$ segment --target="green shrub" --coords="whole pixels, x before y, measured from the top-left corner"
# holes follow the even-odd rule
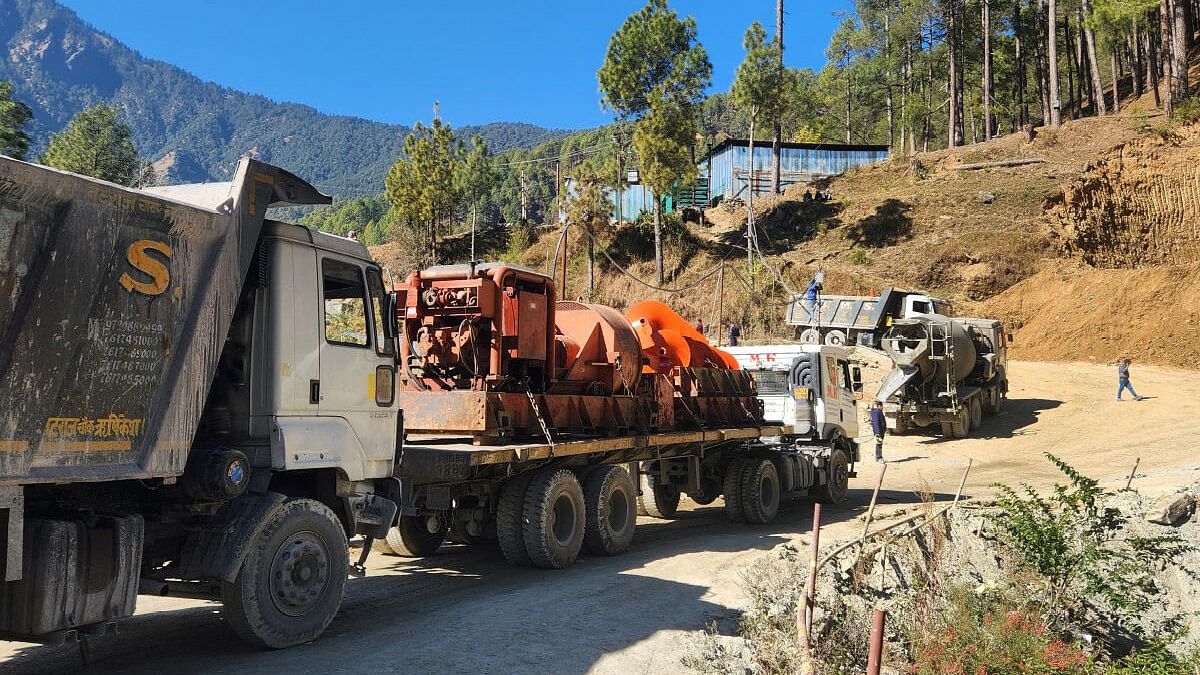
[[[1049,596],[1045,605],[1060,612],[1057,620],[1076,625],[1094,617],[1111,617],[1135,630],[1136,623],[1128,621],[1144,613],[1154,596],[1162,592],[1155,582],[1153,570],[1193,548],[1174,533],[1153,537],[1119,537],[1128,519],[1119,509],[1097,503],[1105,492],[1095,480],[1083,475],[1057,457],[1045,454],[1068,477],[1069,485],[1057,484],[1050,498],[1041,497],[1031,486],[1023,485],[1020,493],[1006,485],[996,484],[998,504],[1003,512],[991,517],[1003,541],[1020,554],[1025,564],[1044,578]]]
[[[854,248],[850,254],[850,261],[852,264],[862,266],[870,264],[870,260],[866,250],[859,248]]]
[[[1177,656],[1168,649],[1164,640],[1158,639],[1128,655],[1112,665],[1107,671],[1107,675],[1193,675],[1200,671],[1200,651],[1194,650],[1182,656]]]

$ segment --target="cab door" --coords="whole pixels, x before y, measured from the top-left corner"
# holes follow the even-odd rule
[[[846,437],[854,437],[857,432],[857,408],[850,371],[850,364],[848,358],[832,352],[824,352],[822,356],[822,396],[824,403],[826,427],[838,427]],[[831,430],[826,428],[824,436]]]
[[[318,384],[319,414],[323,417],[342,417],[348,422],[365,453],[365,463],[379,463],[377,469],[390,471],[395,449],[394,366],[393,345],[383,331],[385,301],[382,279],[378,268],[361,262],[324,254],[320,258],[322,339],[320,350],[321,379]]]

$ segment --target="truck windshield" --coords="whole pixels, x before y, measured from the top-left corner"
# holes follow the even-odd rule
[[[393,349],[391,341],[384,339],[384,321],[395,321],[397,317],[390,317],[384,316],[384,288],[382,278],[379,270],[375,268],[368,268],[367,273],[368,288],[371,302],[377,353],[381,355],[391,356]]]

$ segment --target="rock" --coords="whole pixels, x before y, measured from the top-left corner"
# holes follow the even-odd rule
[[[986,192],[980,192],[978,195],[978,199],[980,203],[985,204],[991,204],[994,202],[996,197],[995,194]]]
[[[1149,522],[1164,525],[1178,525],[1185,521],[1191,516],[1195,503],[1193,496],[1185,491],[1160,496],[1147,510],[1146,518]]]

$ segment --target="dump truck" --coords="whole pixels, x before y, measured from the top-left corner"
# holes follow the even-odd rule
[[[877,296],[849,296],[819,295],[816,303],[811,303],[802,295],[795,295],[789,303],[786,315],[787,324],[795,327],[797,339],[804,344],[825,344],[833,346],[852,346],[856,345],[879,348],[881,340],[892,320],[928,314],[949,315],[953,313],[952,304],[922,292],[887,287]]]
[[[999,413],[1008,391],[1007,366],[1008,337],[1001,322],[993,319],[953,318],[937,315],[927,315],[894,321],[882,341],[883,348],[895,365],[885,378],[876,396],[883,402],[889,429],[901,434],[913,428],[936,428],[946,437],[963,438],[979,427],[984,417]]]
[[[360,243],[267,218],[267,207],[330,203],[312,185],[278,167],[243,158],[229,182],[136,190],[0,156],[0,520],[6,531],[0,604],[0,636],[39,643],[100,634],[134,612],[138,593],[220,600],[232,631],[251,644],[277,649],[316,639],[337,615],[348,574],[362,574],[372,549],[427,555],[451,532],[459,541],[496,541],[510,562],[547,567],[569,566],[584,545],[596,554],[618,554],[631,539],[638,512],[670,517],[684,492],[703,504],[721,497],[732,520],[763,523],[774,517],[781,496],[812,493],[835,502],[843,498],[859,452],[842,420],[795,429],[766,425],[752,380],[729,358],[679,327],[664,307],[644,306],[632,320],[609,308],[557,302],[548,276],[499,264],[432,269],[396,289],[385,288],[382,271]],[[840,395],[831,376],[811,400]],[[353,565],[348,541],[357,536],[364,542]]]

